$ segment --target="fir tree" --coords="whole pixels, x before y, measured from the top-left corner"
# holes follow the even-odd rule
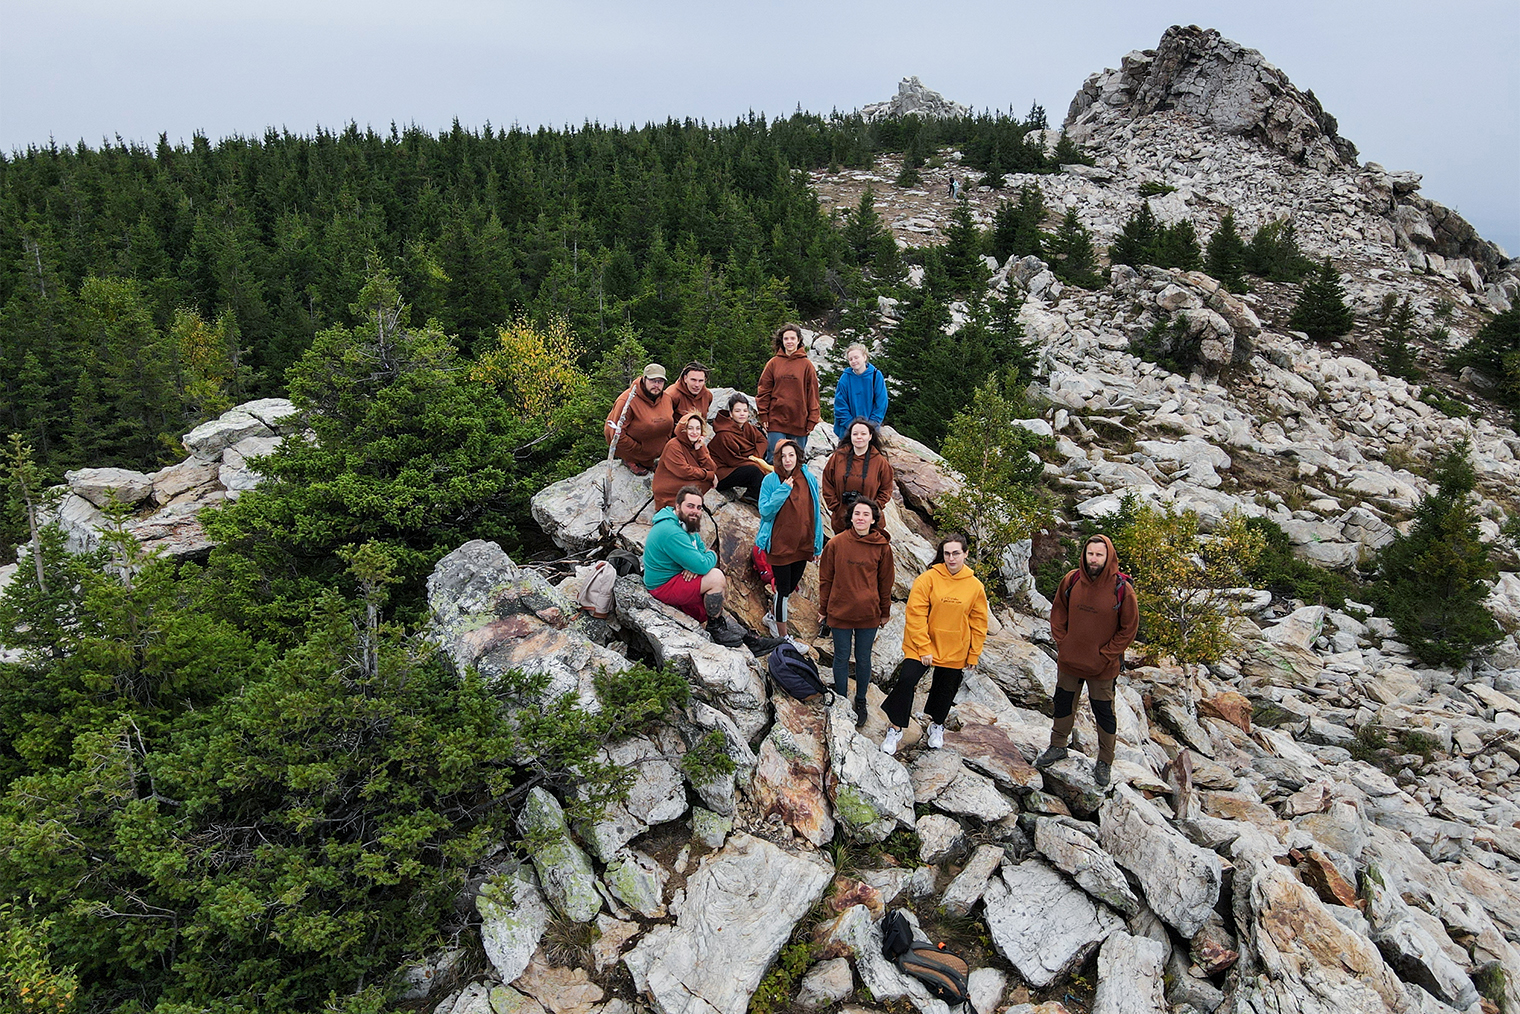
[[[1407,296],[1397,306],[1384,314],[1379,331],[1379,340],[1383,373],[1413,382],[1421,377],[1414,351],[1409,344],[1414,332],[1415,314]]]
[[[1452,450],[1439,464],[1435,478],[1437,487],[1416,505],[1414,523],[1408,535],[1400,534],[1379,554],[1375,594],[1382,614],[1389,616],[1403,641],[1409,645],[1417,657],[1431,665],[1461,666],[1480,648],[1499,639],[1503,634],[1484,605],[1494,568],[1487,548],[1480,540],[1476,514],[1471,495],[1476,483],[1466,443]]]
[[[1187,219],[1170,226],[1159,229],[1156,256],[1154,262],[1157,266],[1190,271],[1202,268],[1202,258],[1193,224]]]
[[[1303,332],[1314,340],[1324,340],[1347,334],[1354,326],[1354,316],[1344,301],[1344,290],[1336,270],[1327,257],[1318,271],[1304,286],[1288,322],[1289,329]]]
[[[1124,264],[1135,267],[1154,262],[1158,237],[1159,227],[1148,201],[1142,201],[1121,227],[1121,232],[1109,249],[1110,264]]]
[[[1029,130],[1043,130],[1048,129],[1047,115],[1043,106],[1036,101],[1032,105],[1024,121],[1025,128]]]
[[[1244,279],[1245,255],[1246,248],[1236,229],[1233,211],[1229,211],[1223,218],[1209,241],[1205,260],[1204,271],[1223,285],[1229,292],[1242,293],[1246,291]]]
[[[1057,169],[1062,165],[1093,165],[1095,161],[1092,156],[1085,152],[1063,132],[1058,142],[1048,161],[1049,166],[1053,169]]]
[[[1089,231],[1081,225],[1074,208],[1068,208],[1057,233],[1050,245],[1051,252],[1060,256],[1052,265],[1052,270],[1064,283],[1091,289],[1101,287],[1102,279],[1096,269],[1096,256]]]
[[[1020,187],[1017,204],[1005,200],[1000,203],[995,213],[991,239],[993,254],[1002,264],[1011,256],[1044,256],[1042,235],[1039,226],[1046,212],[1043,194],[1037,186],[1027,183]]]
[[[1520,305],[1498,314],[1489,320],[1471,340],[1450,358],[1450,367],[1457,369],[1471,367],[1498,383],[1501,396],[1509,405],[1520,407]]]
[[[1245,268],[1248,272],[1272,281],[1285,282],[1298,281],[1316,267],[1313,261],[1304,256],[1298,247],[1295,227],[1291,220],[1283,219],[1261,226],[1248,244],[1245,255]]]
[[[963,293],[979,290],[985,283],[989,271],[982,259],[983,233],[975,225],[968,200],[961,198],[953,214],[951,223],[947,230],[948,241],[942,251],[944,269],[953,291]]]

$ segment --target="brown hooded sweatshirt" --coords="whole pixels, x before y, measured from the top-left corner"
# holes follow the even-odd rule
[[[819,563],[819,611],[830,625],[842,629],[879,628],[889,618],[895,571],[894,558],[889,536],[875,526],[862,537],[851,527],[825,544]]]
[[[1052,604],[1050,619],[1052,635],[1058,646],[1058,670],[1085,679],[1114,679],[1118,674],[1124,651],[1135,638],[1138,628],[1138,609],[1134,588],[1126,582],[1121,600],[1116,594],[1116,578],[1120,571],[1116,551],[1107,536],[1100,536],[1108,551],[1106,566],[1097,579],[1089,578],[1084,565],[1069,572],[1058,585]]]
[[[700,394],[694,397],[685,390],[684,381],[678,379],[675,384],[668,387],[666,393],[672,404],[673,417],[678,421],[688,414],[695,413],[706,423],[713,398],[713,393],[711,389],[704,386]]]
[[[712,424],[714,432],[708,448],[717,469],[717,479],[722,481],[739,466],[756,464],[748,459],[752,456],[764,458],[767,442],[765,434],[750,421],[741,426],[733,420],[728,409],[723,409],[714,418]]]
[[[663,390],[658,397],[651,397],[640,378],[618,398],[607,418],[604,428],[605,439],[611,444],[615,427],[626,403],[631,399],[614,455],[621,460],[652,469],[673,433],[673,422],[668,390]]]
[[[716,478],[715,465],[706,447],[700,443],[693,445],[686,436],[688,421],[694,418],[700,421],[701,417],[690,412],[679,421],[676,432],[664,446],[653,479],[654,504],[656,510],[675,505],[678,492],[684,485],[695,485],[706,491],[712,488]]]
[[[894,472],[884,453],[874,446],[868,445],[866,455],[856,456],[847,440],[830,457],[823,468],[822,495],[831,518],[830,525],[835,534],[849,530],[851,506],[843,501],[843,494],[848,491],[859,493],[862,497],[874,500],[883,510],[891,499],[895,478]]]
[[[804,347],[800,346],[793,354],[777,353],[767,363],[758,382],[756,401],[761,425],[767,430],[805,438],[820,420],[818,377]]]

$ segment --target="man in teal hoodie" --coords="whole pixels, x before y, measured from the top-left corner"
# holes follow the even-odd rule
[[[726,622],[724,615],[725,576],[717,567],[717,555],[704,545],[699,533],[704,494],[697,486],[684,486],[679,490],[674,507],[664,507],[655,514],[643,553],[643,581],[653,597],[682,611],[706,624],[708,632],[716,643],[731,647],[743,644],[743,629]]]
[[[834,430],[839,441],[845,439],[851,422],[857,418],[865,418],[878,428],[883,422],[888,403],[888,395],[884,376],[879,369],[868,363],[868,352],[865,346],[857,343],[850,346],[847,351],[848,368],[843,372],[837,384],[834,405]]]

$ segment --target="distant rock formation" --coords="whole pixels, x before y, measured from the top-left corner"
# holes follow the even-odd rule
[[[949,100],[937,92],[926,87],[916,75],[903,78],[899,84],[897,94],[889,101],[869,104],[859,111],[867,121],[917,114],[922,117],[947,118],[969,115],[970,110],[967,106]]]
[[[1302,92],[1258,52],[1223,38],[1217,30],[1174,26],[1166,30],[1156,50],[1134,51],[1122,58],[1120,69],[1090,75],[1070,105],[1065,123],[1068,134],[1080,142],[1085,128],[1106,117],[1134,118],[1169,108],[1191,114],[1230,133],[1253,137],[1297,160],[1323,169],[1336,165],[1356,166],[1356,145],[1338,135],[1336,119],[1325,111],[1312,92]]]

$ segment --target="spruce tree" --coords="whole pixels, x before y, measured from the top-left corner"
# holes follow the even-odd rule
[[[1074,208],[1068,208],[1060,228],[1050,245],[1052,252],[1061,255],[1051,266],[1052,270],[1064,283],[1094,290],[1102,285],[1102,277],[1097,273],[1096,256],[1089,231],[1081,225]]]
[[[991,238],[992,254],[1002,263],[1012,256],[1044,256],[1042,235],[1039,226],[1046,212],[1043,194],[1036,185],[1025,183],[1020,189],[1017,203],[1002,201],[995,214]]]
[[[875,210],[875,196],[871,187],[867,185],[854,209],[846,213],[842,234],[842,238],[851,262],[857,266],[863,266],[869,262],[875,253],[880,235],[884,231],[881,219]]]
[[[1202,266],[1202,258],[1194,226],[1191,221],[1183,220],[1169,227],[1162,228],[1158,233],[1157,256],[1154,262],[1160,267],[1176,268],[1186,271],[1199,270]]]
[[[1354,326],[1354,316],[1344,301],[1345,293],[1337,272],[1327,256],[1317,273],[1305,284],[1289,319],[1288,329],[1302,332],[1316,340],[1324,340],[1347,334]]]
[[[1448,454],[1437,467],[1436,490],[1424,496],[1415,508],[1414,524],[1407,535],[1400,534],[1380,553],[1374,592],[1382,614],[1389,616],[1400,636],[1418,658],[1429,664],[1461,666],[1480,648],[1499,639],[1503,634],[1484,604],[1488,594],[1486,582],[1495,572],[1487,547],[1480,541],[1476,513],[1471,495],[1477,480],[1464,442]]]
[[[1520,406],[1520,338],[1520,305],[1492,317],[1471,340],[1451,357],[1450,364],[1452,368],[1471,367],[1498,382],[1501,397],[1512,406]]]
[[[1032,105],[1024,121],[1024,127],[1030,130],[1043,130],[1048,129],[1047,115],[1043,106],[1036,101]]]
[[[1264,225],[1256,231],[1247,247],[1245,257],[1245,268],[1248,272],[1272,281],[1287,282],[1297,281],[1316,267],[1313,261],[1304,256],[1297,244],[1295,227],[1291,220],[1283,219]]]
[[[979,289],[986,281],[988,270],[982,259],[983,234],[975,225],[968,200],[962,198],[954,211],[951,224],[946,231],[949,241],[944,245],[942,253],[945,271],[953,291],[959,293],[968,293]]]
[[[1049,160],[1050,169],[1056,169],[1062,165],[1085,165],[1090,166],[1094,164],[1094,158],[1085,152],[1063,132]]]
[[[1245,244],[1237,232],[1233,212],[1226,213],[1208,243],[1204,271],[1217,280],[1230,292],[1241,293],[1247,291],[1244,280]]]
[[[1121,228],[1120,234],[1109,247],[1110,264],[1125,264],[1134,267],[1155,263],[1159,227],[1148,201],[1142,201]]]
[[[1379,331],[1382,371],[1388,375],[1402,378],[1412,382],[1417,381],[1421,375],[1410,341],[1414,333],[1415,313],[1407,297],[1385,315]]]

